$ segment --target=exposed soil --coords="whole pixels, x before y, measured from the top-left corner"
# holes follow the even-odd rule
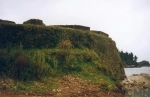
[[[0,95],[0,97],[125,97],[122,93],[112,92],[105,92],[100,89],[98,84],[96,84],[83,80],[82,80],[77,77],[68,76],[64,76],[63,78],[62,76],[60,83],[59,82],[59,87],[57,89],[53,89],[51,93],[47,94],[27,94],[27,93],[21,94],[17,94],[6,92],[2,92],[1,90]]]
[[[76,77],[77,78],[69,76],[64,76],[61,81],[60,85],[58,89],[59,89],[56,97],[124,97],[121,93],[107,92],[105,92],[100,89],[98,84],[91,83],[87,81],[84,80],[84,81]]]

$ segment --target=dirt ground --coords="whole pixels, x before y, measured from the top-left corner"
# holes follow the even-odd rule
[[[126,97],[123,94],[115,92],[105,92],[101,90],[100,89],[98,85],[93,83],[88,82],[84,80],[84,81],[76,77],[67,76],[63,76],[65,77],[62,77],[61,81],[60,81],[58,89],[53,89],[53,90],[51,93],[47,94],[43,94],[39,95],[35,94],[15,94],[6,92],[2,92],[1,90],[0,94],[0,97]]]

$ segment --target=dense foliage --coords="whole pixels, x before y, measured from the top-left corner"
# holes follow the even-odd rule
[[[97,31],[93,30],[91,32],[103,35],[107,37],[109,37],[109,35],[108,34],[101,31]]]
[[[40,79],[42,78],[50,75],[50,68],[48,64],[45,64],[45,62],[43,58],[42,53],[36,52],[31,52],[33,51],[27,52],[19,50],[12,50],[8,52],[7,50],[0,50],[0,75],[10,76],[8,77],[13,78],[19,80],[29,80]]]
[[[150,65],[149,61],[144,60],[140,62],[138,62],[138,66],[140,67],[145,66],[150,66]]]
[[[124,61],[125,62],[127,66],[124,67],[128,67],[132,65],[133,66],[137,66],[137,59],[138,59],[136,55],[133,55],[132,51],[131,53],[121,51],[120,54],[120,56],[123,62]]]
[[[36,79],[40,79],[46,76],[53,76],[59,72],[65,73],[78,72],[85,71],[84,64],[86,64],[93,67],[95,71],[100,71],[104,73],[108,76],[113,79],[121,79],[125,77],[125,75],[122,62],[119,55],[115,42],[110,38],[104,35],[92,32],[92,31],[77,29],[72,29],[63,27],[53,26],[48,26],[27,24],[0,24],[0,49],[1,47],[0,55],[0,66],[2,67],[0,70],[0,74],[5,74],[13,78],[23,80]]]
[[[82,30],[86,30],[90,31],[90,27],[78,25],[56,25],[58,26],[68,28],[78,29]]]
[[[22,23],[24,24],[28,24],[41,25],[45,25],[42,20],[36,19],[32,19],[28,20]]]
[[[4,23],[11,24],[15,24],[15,22],[14,21],[2,20],[0,18],[0,23]]]

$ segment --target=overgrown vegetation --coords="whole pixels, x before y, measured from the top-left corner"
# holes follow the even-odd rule
[[[85,30],[81,30],[69,28],[54,26],[48,26],[28,24],[0,24],[0,76],[6,76],[18,81],[25,81],[25,82],[37,80],[42,80],[46,78],[59,78],[59,76],[67,75],[78,76],[81,78],[91,80],[96,83],[103,84],[103,88],[112,90],[114,89],[115,81],[117,82],[118,79],[124,79],[125,75],[122,62],[119,55],[115,42],[105,35],[94,33],[91,31]]]
[[[104,85],[105,84],[106,85],[105,89],[112,90],[116,89],[115,85],[116,83],[114,77],[110,75],[106,69],[104,70],[103,71],[104,67],[98,67],[98,64],[100,64],[100,60],[98,55],[95,51],[87,49],[81,49],[83,50],[77,49],[72,49],[68,52],[61,48],[62,49],[46,49],[38,50],[40,49],[26,50],[21,51],[19,50],[12,50],[14,51],[8,54],[6,50],[0,51],[5,53],[6,51],[7,55],[3,56],[0,56],[0,60],[5,59],[3,63],[0,64],[1,68],[1,73],[0,71],[1,76],[4,75],[16,80],[17,81],[19,81],[19,84],[15,83],[16,86],[17,84],[17,88],[9,88],[10,90],[18,92],[25,91],[36,91],[32,89],[34,89],[37,87],[34,83],[34,79],[36,81],[40,80],[43,81],[44,79],[44,84],[46,82],[45,78],[51,79],[49,81],[54,80],[58,80],[59,78],[58,79],[59,76],[68,75],[76,76],[82,79],[83,79],[96,83]],[[55,86],[57,83],[51,83],[52,86]],[[51,89],[52,87],[43,86],[47,88]],[[37,82],[38,84],[42,84],[41,82]],[[42,91],[42,88],[38,90],[38,91]],[[22,81],[26,81],[24,82],[22,84]],[[30,87],[29,85],[34,85]],[[103,69],[98,69],[98,68],[102,68]],[[100,87],[103,88],[105,87]]]
[[[71,28],[81,30],[86,30],[90,31],[90,27],[78,25],[56,25],[58,26],[67,28]]]
[[[14,50],[9,52],[2,50],[4,51],[0,51],[1,55],[0,56],[0,61],[1,59],[0,66],[1,68],[0,75],[4,75],[9,76],[9,77],[14,79],[26,81],[26,80],[30,80],[41,79],[42,77],[49,76],[51,70],[50,69],[49,65],[47,64],[46,64],[44,56],[42,53],[42,52],[37,51],[35,52],[29,51],[31,52],[22,51],[18,50]]]
[[[14,21],[2,20],[0,18],[0,23],[7,24],[16,24]]]
[[[28,24],[41,25],[45,25],[42,20],[36,19],[32,19],[28,20],[22,23],[24,24]]]

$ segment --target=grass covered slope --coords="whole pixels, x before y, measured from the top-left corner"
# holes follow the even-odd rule
[[[54,26],[35,25],[27,24],[0,24],[0,68],[0,76],[4,75],[16,80],[30,81],[39,80],[43,80],[46,78],[58,79],[62,76],[67,75],[78,77],[92,82],[101,84],[101,88],[105,90],[109,89],[112,90],[116,87],[114,85],[118,79],[121,79],[125,77],[124,71],[115,42],[107,36],[103,34],[95,33],[91,31],[87,30],[76,29],[64,27]],[[30,90],[30,84],[27,90]],[[48,87],[47,85],[44,87]],[[26,86],[25,88],[24,90],[26,90]]]

